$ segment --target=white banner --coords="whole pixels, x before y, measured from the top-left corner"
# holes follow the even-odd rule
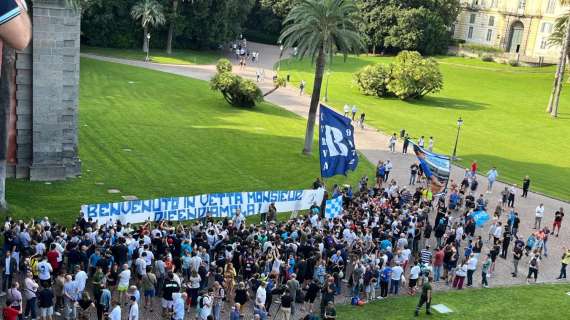
[[[81,210],[84,214],[86,219],[90,218],[102,224],[119,220],[123,223],[140,223],[148,220],[157,221],[165,220],[174,221],[186,221],[204,217],[209,212],[214,218],[233,217],[239,208],[244,216],[248,216],[267,212],[269,206],[273,201],[278,212],[286,212],[309,209],[314,204],[320,206],[324,195],[324,189],[312,190],[265,191],[249,192],[240,192],[209,194],[190,196],[161,198],[150,200],[139,200],[111,203],[82,205]]]

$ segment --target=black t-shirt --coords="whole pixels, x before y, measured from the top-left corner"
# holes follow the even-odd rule
[[[0,1],[0,25],[1,25],[8,22],[19,15],[21,12],[20,8],[14,0],[2,0],[4,1]]]
[[[51,289],[45,288],[43,290],[39,291],[38,296],[38,303],[40,308],[48,308],[53,306],[53,301],[54,295]]]
[[[281,298],[281,304],[283,308],[291,308],[292,303],[293,299],[292,299],[291,295],[283,295]]]
[[[560,211],[556,211],[555,214],[555,219],[553,219],[557,222],[561,222],[564,216],[564,213]]]
[[[180,288],[177,282],[173,280],[170,280],[165,283],[163,294],[163,298],[170,301],[173,300],[173,293],[181,291],[180,290]]]
[[[411,174],[417,174],[418,169],[418,165],[414,164],[410,166]]]

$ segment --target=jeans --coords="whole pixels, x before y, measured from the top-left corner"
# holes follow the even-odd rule
[[[67,320],[76,319],[76,309],[73,301],[67,298],[64,298],[64,311],[63,318]]]
[[[380,281],[380,290],[381,288],[380,296],[383,297],[387,297],[388,293],[389,282]]]
[[[409,185],[414,185],[416,181],[416,176],[418,175],[414,174],[411,174],[410,176]]]
[[[565,279],[567,278],[566,271],[567,264],[562,263],[560,273],[559,278],[563,278]]]
[[[473,282],[473,275],[475,271],[476,270],[467,270],[467,286],[472,286]]]
[[[439,266],[433,266],[434,270],[434,281],[436,281],[436,282],[440,280],[441,274],[443,267],[443,265]]]
[[[496,181],[492,180],[488,180],[488,190],[491,191],[494,183]]]
[[[547,243],[547,239],[546,238],[543,242],[543,246],[544,256],[547,257],[548,255]]]
[[[7,274],[3,274],[2,291],[2,292],[6,292],[7,289],[11,288],[12,282],[12,276],[11,274],[5,275]]]
[[[393,280],[392,278],[390,288],[390,293],[392,293],[396,295],[398,295],[399,292],[400,280]]]
[[[513,274],[516,276],[518,273],[518,268],[519,260],[517,259],[513,259],[513,263],[514,269]]]
[[[482,272],[482,285],[484,286],[488,286],[487,275],[487,273],[486,272]]]
[[[213,312],[214,320],[221,320],[221,310],[222,306],[221,303],[214,303],[213,308]]]
[[[540,229],[541,225],[541,223],[542,217],[535,217],[535,221],[534,228],[537,229],[537,228]]]
[[[34,297],[34,298],[27,300],[27,302],[25,308],[24,316],[28,317],[29,315],[31,318],[32,319],[36,319],[36,306],[37,298]]]

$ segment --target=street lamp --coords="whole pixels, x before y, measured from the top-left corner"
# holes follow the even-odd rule
[[[149,55],[150,49],[150,42],[151,34],[149,33],[148,32],[146,37],[147,39],[147,53],[145,61],[146,62],[150,61]]]
[[[326,83],[325,92],[324,101],[327,102],[328,100],[328,93],[329,79],[331,72],[332,71],[328,70],[326,76],[327,76],[326,79]]]
[[[456,160],[457,159],[456,154],[458,142],[460,131],[461,128],[463,124],[463,121],[461,117],[459,117],[457,121],[457,132],[455,144],[452,157],[452,160]]]

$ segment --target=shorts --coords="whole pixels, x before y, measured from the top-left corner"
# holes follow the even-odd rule
[[[161,304],[162,308],[167,309],[169,309],[173,308],[173,304],[174,304],[173,300],[167,300],[163,298],[162,299]]]
[[[117,290],[120,292],[125,292],[127,291],[129,286],[128,285],[124,285],[120,284],[119,286],[118,284]]]
[[[416,286],[418,279],[410,279],[409,282],[409,287],[412,288]]]
[[[53,305],[52,307],[44,308],[40,308],[40,314],[42,318],[50,317],[53,316],[54,310]]]
[[[144,292],[144,296],[148,298],[150,297],[151,298],[155,296],[155,290],[153,289],[149,289],[151,290],[145,290]]]

